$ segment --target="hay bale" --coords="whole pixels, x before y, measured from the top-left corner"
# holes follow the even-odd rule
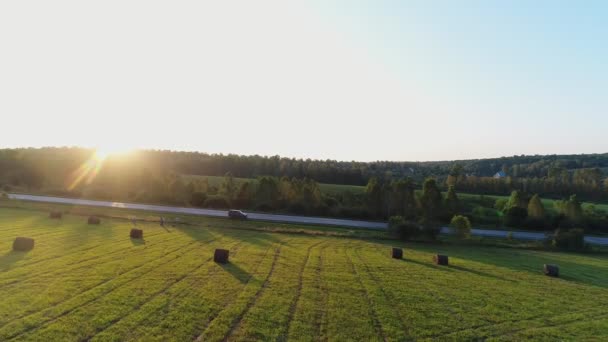
[[[18,251],[28,251],[34,248],[34,239],[25,237],[17,237],[14,241],[13,246],[13,250]]]
[[[559,277],[559,267],[556,265],[548,264],[544,264],[544,274],[548,276],[555,277]]]
[[[403,250],[400,248],[393,247],[392,250],[392,258],[398,259],[402,259],[403,257]]]
[[[143,239],[143,230],[139,229],[132,228],[130,232],[130,237],[134,239]]]
[[[96,225],[100,224],[100,218],[99,218],[95,216],[90,216],[88,219],[88,224],[96,224]]]
[[[62,217],[62,212],[58,211],[51,211],[49,215],[50,218],[53,219],[61,219]]]
[[[228,261],[229,255],[229,251],[225,249],[216,249],[214,255],[214,262],[219,263],[227,263]]]
[[[449,260],[447,255],[439,255],[439,254],[433,256],[433,261],[438,265],[447,265],[449,264]]]

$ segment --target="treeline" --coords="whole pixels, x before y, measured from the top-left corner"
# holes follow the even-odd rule
[[[114,157],[106,161],[101,173],[112,174],[112,169],[118,169],[122,173],[137,174],[144,173],[211,176],[223,176],[228,173],[237,178],[255,178],[267,176],[292,179],[310,179],[320,183],[359,185],[366,185],[371,179],[390,180],[410,178],[419,188],[427,177],[435,177],[440,188],[445,191],[452,185],[460,192],[480,194],[508,195],[514,190],[538,194],[547,198],[561,198],[576,194],[581,200],[598,201],[608,201],[608,182],[605,171],[608,167],[608,154],[556,156],[519,156],[489,159],[447,162],[349,162],[330,160],[318,160],[255,156],[247,156],[165,151],[138,151],[124,158]],[[28,188],[65,189],[65,178],[89,159],[94,151],[80,148],[32,148],[28,149],[0,149],[0,184]],[[494,174],[500,170],[505,177],[493,178]]]

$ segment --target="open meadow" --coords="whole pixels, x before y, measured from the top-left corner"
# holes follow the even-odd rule
[[[46,211],[0,207],[0,340],[76,341],[95,340],[187,341],[258,340],[440,340],[487,339],[491,340],[554,339],[608,339],[608,257],[604,254],[577,254],[443,244],[407,244],[386,240],[327,236],[331,229],[311,230],[319,234],[290,233],[284,224],[280,233],[245,229],[249,223],[254,228],[270,223],[237,222],[222,220],[200,219],[196,226],[179,225],[163,227],[153,222],[141,222],[137,225],[144,230],[144,240],[128,238],[132,225],[128,220],[103,218],[100,225],[87,225],[86,216],[65,215],[59,220],[50,219]],[[13,239],[18,236],[35,238],[35,248],[28,252],[12,252]],[[230,264],[220,265],[212,261],[214,248],[230,249]],[[560,267],[561,278],[550,278],[542,274],[543,263],[557,263]],[[432,256],[437,253],[450,255],[450,266],[433,265]],[[404,260],[391,259],[390,248],[393,244],[404,248]]]

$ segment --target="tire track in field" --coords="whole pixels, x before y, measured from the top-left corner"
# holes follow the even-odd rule
[[[97,335],[110,328],[114,325],[118,323],[123,319],[133,312],[138,310],[145,305],[152,301],[156,298],[166,293],[171,288],[176,285],[177,285],[188,277],[197,272],[211,261],[213,260],[213,256],[206,259],[200,264],[195,267],[191,270],[185,272],[179,277],[157,292],[153,294],[143,302],[139,304],[134,307],[130,311],[123,315],[111,321],[109,325],[99,330],[91,336],[88,336],[80,340],[82,341],[89,341]],[[228,249],[235,249],[236,252],[243,243],[242,241],[233,245]],[[180,292],[180,293],[185,292],[186,288]]]
[[[581,321],[581,318],[573,318],[565,322],[560,322],[532,327],[528,326],[523,328],[515,329],[502,333],[493,333],[487,334],[485,338],[499,336],[511,336],[520,332],[535,329],[540,329],[571,324],[574,323],[585,322],[607,318],[608,314],[604,308],[594,308],[592,309],[583,310],[572,312],[562,313],[550,316],[538,315],[535,317],[513,321],[501,322],[497,324],[490,324],[479,328],[488,328],[507,323],[518,323],[524,321],[528,321],[531,319],[537,321],[541,319],[545,321],[557,318],[564,316],[582,314],[587,316],[586,319],[590,315],[594,319]]]
[[[385,333],[376,311],[373,306],[374,304],[367,289],[362,282],[360,274],[357,271],[351,258],[345,249],[344,253],[346,257],[347,262],[359,285],[362,289],[362,292],[368,304],[370,317],[372,318],[373,325],[377,335],[381,337],[383,341],[388,341]]]
[[[326,322],[326,312],[325,308],[327,305],[329,294],[327,287],[322,277],[324,264],[323,261],[323,254],[325,250],[329,245],[323,247],[320,251],[318,258],[318,266],[316,272],[317,288],[321,295],[321,305],[318,306],[324,310],[318,310],[315,314],[315,328],[318,338],[323,340],[327,340]]]
[[[110,288],[103,292],[99,295],[80,304],[70,309],[66,310],[56,317],[45,320],[39,325],[25,330],[17,334],[6,337],[6,339],[16,338],[31,331],[37,330],[84,306],[101,298],[122,286],[130,283],[156,270],[156,269],[180,258],[183,254],[156,265],[151,266],[150,269],[132,279],[126,281],[118,286]],[[8,325],[17,320],[26,318],[40,313],[44,311],[48,311],[70,300],[73,300],[78,297],[97,288],[107,284],[113,281],[118,281],[120,278],[141,268],[149,265],[150,264],[145,262],[126,271],[118,276],[99,283],[78,293],[77,295],[56,303],[52,306],[45,307],[44,309],[16,318],[0,326],[0,331]],[[190,248],[192,245],[196,245],[198,241],[193,241],[185,247],[181,246],[162,256],[157,259],[163,258],[183,250],[184,248],[188,248],[186,253],[195,248]],[[215,238],[204,242],[203,246],[216,240]]]
[[[191,286],[183,289],[171,297],[171,301],[180,300],[185,297],[185,294],[187,294],[187,291],[201,283],[202,280],[211,278],[217,274],[218,268],[213,268],[203,277],[198,278]],[[154,312],[163,311],[163,318],[158,321],[163,322],[169,312],[167,310],[166,306],[159,308]],[[151,332],[144,335],[136,335],[145,341],[147,336],[156,336]],[[232,258],[238,255],[239,249],[231,251]],[[260,264],[265,256],[265,253],[264,255],[256,265]],[[129,336],[124,336],[125,339],[129,339]],[[130,331],[131,335],[135,331]],[[157,326],[161,325],[163,323],[159,323]]]
[[[462,315],[458,312],[453,309],[449,304],[447,299],[446,299],[441,295],[439,291],[435,290],[427,286],[426,289],[431,295],[431,298],[437,299],[440,304],[455,317],[461,322],[463,321]],[[375,248],[379,254],[384,255],[384,254],[380,249],[380,247],[376,245]]]
[[[0,289],[25,281],[60,272],[60,274],[68,271],[72,271],[87,267],[87,266],[72,268],[71,267],[80,265],[92,260],[99,261],[108,259],[112,259],[114,255],[120,253],[131,254],[134,250],[130,250],[126,247],[119,248],[111,252],[103,254],[103,257],[93,256],[83,259],[79,259],[75,262],[62,265],[62,269],[60,271],[54,270],[50,270],[46,272],[38,273],[29,277],[23,277],[18,275],[13,277],[0,279]],[[21,265],[13,270],[22,269],[25,267],[35,265],[41,262],[50,261],[59,258],[68,257],[80,252],[87,252],[100,247],[104,248],[107,244],[101,244],[81,250],[76,250],[71,253],[41,260],[37,262]],[[177,240],[181,237],[176,236],[158,243],[152,244],[150,246],[157,246],[165,242]],[[122,237],[109,242],[118,242],[129,241],[129,240]],[[162,233],[157,234],[161,235]]]
[[[381,280],[375,275],[371,272],[369,265],[365,262],[361,256],[359,249],[355,249],[355,254],[359,260],[365,271],[369,277],[376,285],[380,290],[385,299],[389,303],[396,303],[398,302],[394,296],[384,288]],[[399,319],[399,322],[402,330],[406,336],[404,337],[408,340],[413,339],[410,329],[405,324],[400,310],[396,310],[396,314]]]
[[[269,247],[264,251],[264,255],[260,259],[260,261],[256,264],[243,286],[243,287],[239,293],[233,296],[232,295],[232,300],[228,301],[229,302],[224,303],[223,307],[227,307],[233,304],[237,300],[239,296],[246,288],[255,274],[256,274],[260,266],[268,254],[268,251],[270,251],[271,247]],[[194,339],[198,342],[203,341],[203,337],[204,333],[221,312],[219,311],[209,319],[205,326],[200,331],[202,332]]]
[[[44,262],[50,261],[62,258],[67,258],[72,256],[77,253],[90,251],[96,248],[103,247],[110,243],[123,241],[128,241],[129,239],[122,237],[116,237],[109,240],[103,238],[99,238],[100,243],[92,246],[85,246],[82,248],[70,249],[70,253],[63,253],[59,254],[49,257],[22,264],[19,265],[19,268],[14,268],[9,270],[13,271]],[[150,236],[157,236],[163,234],[163,232],[159,232]],[[0,282],[4,280],[8,280],[19,277],[19,276],[11,278],[7,278],[0,280]],[[93,242],[99,239],[91,240]],[[6,271],[7,273],[10,271]]]
[[[224,337],[222,341],[226,342],[231,335],[240,328],[241,323],[243,318],[255,304],[260,296],[264,293],[267,286],[269,280],[273,274],[275,269],[276,264],[283,246],[282,243],[275,251],[273,259],[270,270],[267,276],[261,286],[256,293],[250,300],[247,304],[244,310],[234,319],[230,329]]]
[[[303,275],[309,260],[312,249],[317,246],[323,243],[327,243],[329,241],[320,241],[311,245],[307,248],[307,252],[303,263],[300,269],[298,276],[298,285],[294,299],[291,304],[288,313],[288,317],[285,331],[279,334],[279,341],[287,340],[289,333],[290,328],[300,299],[303,285]]]

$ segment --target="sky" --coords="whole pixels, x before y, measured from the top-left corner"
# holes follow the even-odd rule
[[[370,161],[379,160],[411,161],[468,159],[530,154],[608,153],[608,1],[334,1],[322,0],[300,1],[56,1],[0,1],[0,147],[83,146],[115,151],[139,148],[282,156],[304,158]]]

